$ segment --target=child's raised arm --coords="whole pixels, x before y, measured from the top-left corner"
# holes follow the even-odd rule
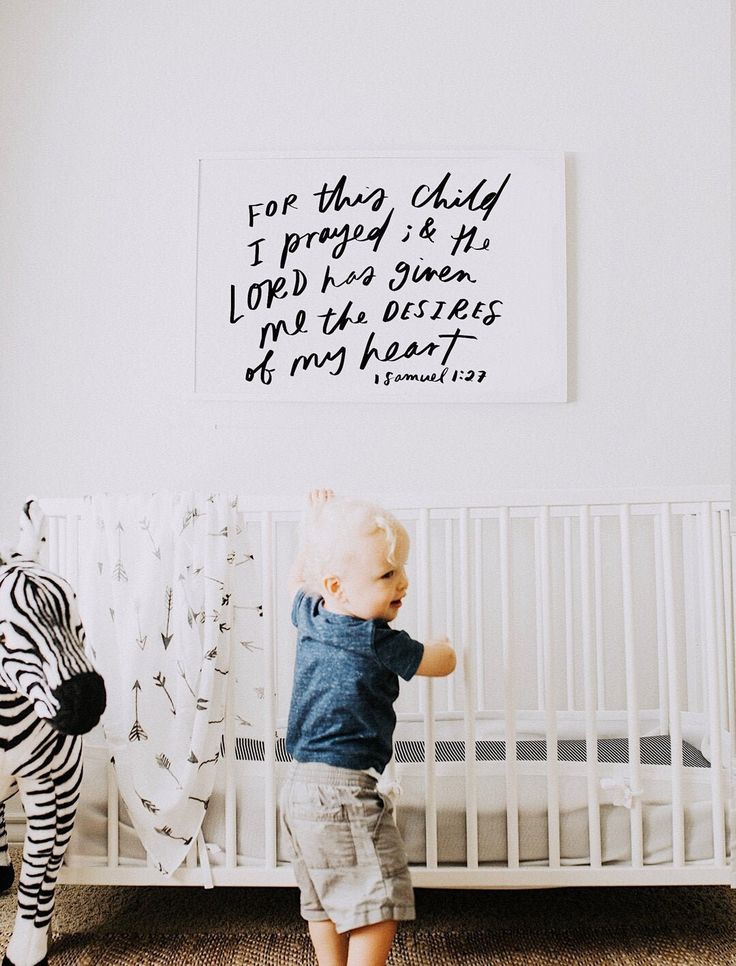
[[[307,505],[304,512],[305,522],[308,514],[313,514],[323,505],[335,497],[335,493],[330,489],[315,489],[309,492]],[[303,554],[301,547],[292,566],[289,577],[289,593],[292,598],[302,588],[304,583],[303,562]]]
[[[456,653],[447,637],[442,637],[424,644],[424,654],[416,672],[418,676],[443,677],[448,675],[454,671],[457,663]]]

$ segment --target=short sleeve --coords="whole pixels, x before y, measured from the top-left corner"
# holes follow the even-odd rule
[[[382,664],[405,680],[410,680],[415,674],[424,654],[424,644],[412,639],[407,632],[394,630],[387,626],[379,625],[375,626],[374,637],[374,648],[377,657]]]
[[[291,620],[294,626],[298,627],[298,613],[301,605],[306,595],[303,590],[299,590],[294,597],[291,614]]]

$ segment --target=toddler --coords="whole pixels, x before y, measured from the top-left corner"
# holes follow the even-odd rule
[[[294,762],[282,795],[282,814],[293,852],[293,866],[301,894],[301,911],[308,924],[319,966],[384,966],[399,922],[415,918],[414,899],[405,850],[394,820],[392,804],[377,784],[391,756],[396,718],[393,705],[399,693],[399,676],[406,680],[418,675],[444,676],[455,670],[455,652],[446,638],[423,644],[388,626],[398,614],[409,585],[405,571],[410,542],[405,528],[389,513],[371,504],[335,498],[331,490],[314,490],[303,522],[301,546],[295,572],[292,620],[299,632],[286,746]]]

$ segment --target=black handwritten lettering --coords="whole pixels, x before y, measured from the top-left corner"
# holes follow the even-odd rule
[[[485,225],[499,201],[520,193],[520,184],[509,187],[512,174],[482,172],[478,167],[453,171],[442,164],[420,184],[418,177],[400,198],[393,182],[365,184],[348,173],[321,178],[298,194],[279,188],[246,205],[250,231],[244,276],[230,284],[229,325],[240,325],[232,340],[247,340],[249,365],[243,367],[244,381],[279,396],[279,382],[302,379],[311,386],[334,378],[347,383],[363,371],[378,394],[392,395],[391,385],[426,384],[426,393],[438,398],[453,385],[455,396],[463,385],[476,386],[486,378],[486,370],[468,367],[487,364],[487,347],[493,348],[496,332],[486,331],[506,313],[500,291],[480,291],[488,285],[492,257],[504,244],[506,220],[495,235]],[[348,287],[351,300],[336,290]],[[361,335],[352,327],[363,326]]]
[[[333,352],[327,352],[321,360],[315,351],[307,355],[297,356],[293,361],[290,372],[290,376],[294,377],[301,364],[303,371],[307,371],[311,366],[315,366],[320,369],[330,362],[340,361],[335,371],[329,370],[330,376],[338,376],[342,372],[346,357],[347,349],[344,345]]]
[[[504,305],[501,300],[496,299],[489,304],[490,314],[486,316],[482,319],[483,324],[487,326],[491,325],[496,319],[501,317],[500,312],[496,312],[495,307],[497,305]]]
[[[389,385],[393,383],[405,381],[420,382],[435,382],[443,385],[449,369],[445,366],[440,372],[424,373],[394,373],[391,371],[386,372],[384,378],[383,385]],[[378,376],[375,380],[378,381]]]
[[[336,239],[340,239],[332,250],[332,258],[339,259],[343,255],[349,243],[353,241],[373,243],[373,251],[377,252],[387,231],[394,212],[392,207],[382,225],[373,227],[365,234],[365,225],[359,224],[353,227],[348,223],[338,228],[327,227],[302,234],[290,232],[285,232],[280,261],[280,268],[284,268],[290,255],[299,250],[302,244],[309,250],[315,241],[319,244],[325,244]]]
[[[467,281],[474,285],[476,280],[471,277],[468,272],[462,269],[453,270],[451,266],[447,265],[438,270],[430,266],[423,266],[417,265],[413,267],[405,261],[399,261],[395,267],[395,276],[389,280],[388,287],[393,291],[399,291],[410,280],[416,282],[437,280],[443,282],[459,281],[463,282]]]
[[[293,285],[290,291],[286,291],[287,281],[285,276],[279,276],[274,279],[266,278],[259,282],[252,282],[247,291],[246,302],[248,307],[252,312],[261,308],[262,301],[265,297],[265,308],[270,310],[275,300],[284,298],[290,295],[297,297],[303,294],[308,285],[307,275],[301,269],[293,269],[294,276]]]
[[[434,209],[466,207],[471,211],[481,210],[484,212],[482,221],[486,221],[499,199],[510,179],[511,173],[507,174],[497,191],[492,191],[478,199],[479,195],[486,184],[486,178],[481,179],[469,193],[463,197],[463,188],[456,189],[458,197],[448,200],[445,196],[445,191],[452,176],[452,172],[447,172],[433,190],[426,184],[418,186],[413,195],[411,203],[414,207],[421,208],[430,203]]]
[[[296,208],[297,194],[288,194],[282,201],[280,205],[276,200],[270,200],[264,203],[259,203],[249,204],[249,227],[252,228],[256,217],[264,213],[256,210],[265,206],[265,215],[270,218],[280,213],[285,216],[290,208]]]
[[[490,244],[490,240],[487,236],[480,245],[473,245],[477,232],[477,228],[475,225],[468,228],[463,224],[456,235],[449,236],[455,241],[451,251],[452,256],[456,255],[461,244],[463,244],[462,252],[467,253],[471,251],[485,251],[489,250]]]
[[[372,266],[368,266],[359,272],[352,271],[340,282],[335,281],[328,264],[326,268],[321,290],[323,295],[329,286],[336,288],[351,284],[359,280],[363,286],[369,285],[375,277],[375,270]]]
[[[236,288],[235,285],[231,284],[230,289],[230,324],[234,324],[244,318],[243,313],[235,317]]]
[[[370,361],[387,362],[405,358],[407,359],[426,354],[432,356],[435,351],[441,348],[440,344],[433,341],[428,342],[421,348],[417,342],[412,342],[403,350],[399,342],[392,342],[382,355],[373,345],[376,333],[371,332],[366,343],[360,365],[360,369],[364,370]],[[438,334],[437,339],[450,339],[449,345],[442,359],[441,364],[446,365],[453,350],[460,339],[477,340],[477,336],[462,333],[459,327],[453,334]]]
[[[438,335],[438,338],[443,339],[449,339],[450,342],[446,352],[441,361],[442,366],[446,365],[453,350],[458,340],[461,339],[478,340],[477,336],[462,333],[458,327],[454,334],[442,334]]]
[[[274,353],[273,349],[269,349],[265,356],[259,365],[253,368],[247,368],[245,372],[245,378],[248,383],[253,382],[258,376],[262,385],[271,385],[274,368],[268,368],[268,364],[271,360]]]
[[[338,331],[343,331],[348,324],[367,324],[367,319],[364,311],[361,310],[356,316],[354,320],[349,314],[352,310],[353,302],[349,300],[342,310],[336,322],[332,325],[332,321],[335,315],[335,310],[331,307],[324,313],[317,317],[323,319],[322,332],[326,335],[331,335]]]
[[[427,240],[434,244],[434,237],[437,230],[434,226],[434,218],[428,217],[425,222],[424,226],[420,229],[419,238],[422,239]]]
[[[373,189],[368,195],[357,194],[353,197],[343,193],[347,182],[347,176],[343,174],[334,186],[330,188],[325,181],[320,191],[314,193],[319,200],[318,209],[320,213],[324,213],[333,208],[337,213],[345,206],[353,207],[364,204],[370,204],[371,210],[376,211],[380,209],[387,197],[385,190],[380,187]]]
[[[255,247],[254,257],[254,261],[251,263],[251,267],[255,267],[262,264],[263,260],[260,256],[260,244],[266,240],[265,238],[259,238],[249,244],[247,247],[251,248]]]
[[[383,355],[372,345],[376,336],[376,332],[371,332],[366,343],[359,369],[364,370],[370,361],[374,359],[379,362],[386,362],[404,358],[411,358],[417,355],[422,355],[426,353],[430,355],[439,348],[439,344],[430,342],[420,349],[418,343],[413,342],[402,352],[400,344],[396,341],[390,344]]]
[[[504,304],[497,299],[487,303],[483,301],[476,302],[471,310],[469,300],[462,298],[452,303],[442,300],[421,299],[417,302],[408,301],[403,303],[396,300],[389,300],[386,304],[382,318],[384,322],[390,322],[396,319],[407,321],[411,319],[424,319],[435,321],[442,318],[448,321],[455,319],[463,321],[469,318],[476,320],[480,319],[484,325],[491,325],[501,314],[495,310],[495,306]]]
[[[275,323],[271,322],[266,322],[261,328],[261,335],[259,348],[263,349],[267,338],[269,335],[274,343],[276,343],[280,334],[284,334],[287,336],[293,336],[309,331],[305,328],[306,322],[306,311],[303,309],[298,309],[295,319],[295,327],[293,331],[289,330],[285,320],[281,319]]]

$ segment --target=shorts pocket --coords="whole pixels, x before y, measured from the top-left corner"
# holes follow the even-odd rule
[[[374,831],[373,835],[376,854],[384,876],[391,877],[405,870],[408,865],[408,859],[404,844],[395,822],[393,810],[389,803],[382,799],[383,807]]]
[[[366,793],[362,792],[359,797],[368,832],[371,837],[376,857],[384,877],[391,877],[406,869],[408,864],[406,851],[395,821],[391,802],[375,791]]]
[[[348,810],[342,802],[335,788],[303,785],[294,787],[287,806],[288,824],[295,849],[310,869],[335,869],[352,868],[357,862],[355,846]]]

